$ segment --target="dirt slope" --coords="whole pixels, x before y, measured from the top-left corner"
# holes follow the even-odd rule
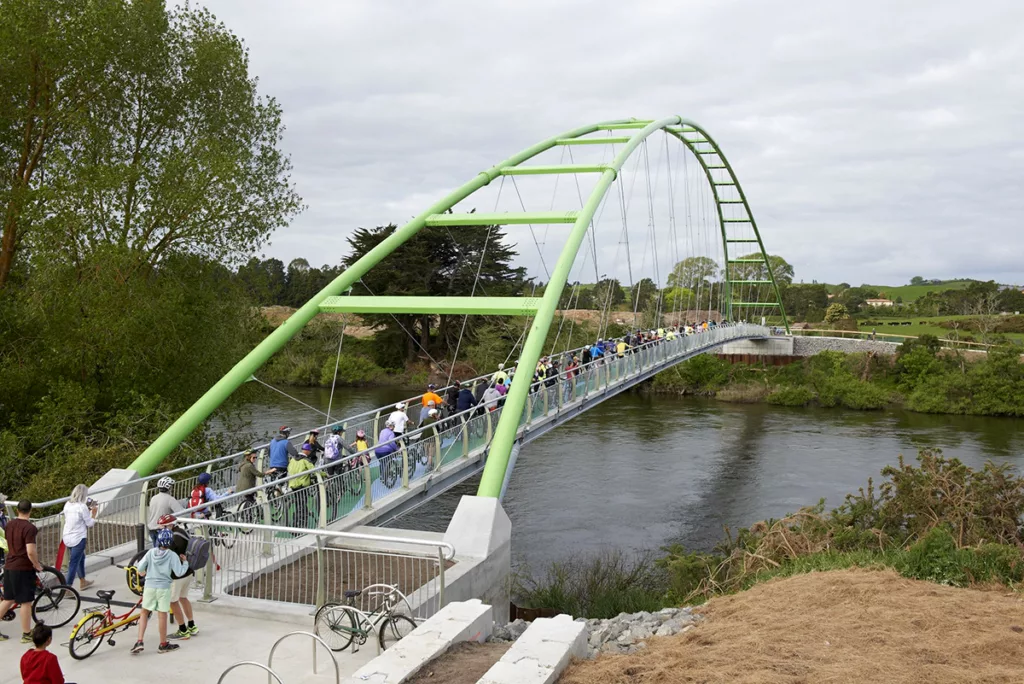
[[[713,599],[701,610],[708,619],[684,635],[652,639],[645,650],[629,656],[607,656],[573,665],[560,680],[561,684],[622,683],[838,684],[871,682],[928,684],[1024,682],[1024,601],[1004,589],[989,591],[960,589],[903,578],[891,571],[850,570],[802,575],[769,582],[737,595]]]

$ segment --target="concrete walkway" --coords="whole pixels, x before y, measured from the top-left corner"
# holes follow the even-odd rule
[[[134,656],[128,653],[137,636],[136,627],[114,635],[115,647],[104,644],[88,659],[79,662],[70,657],[67,644],[71,630],[83,611],[66,627],[56,629],[50,650],[58,656],[66,680],[80,684],[115,681],[119,684],[149,684],[164,681],[216,682],[222,672],[236,662],[250,660],[265,664],[271,647],[278,638],[297,630],[312,631],[313,619],[293,610],[281,615],[273,614],[238,616],[218,607],[218,602],[198,604],[199,589],[193,588],[191,593],[199,635],[188,640],[176,641],[181,648],[173,653],[159,654],[156,620],[152,620],[147,631],[145,652]],[[275,653],[273,667],[285,684],[308,684],[334,682],[334,667],[322,646],[317,655],[318,675],[312,673],[312,639],[294,635],[281,644]],[[0,683],[11,684],[22,682],[19,666],[21,655],[32,646],[21,645],[19,622],[0,622],[0,631],[12,638],[0,644]],[[128,590],[122,569],[109,567],[89,576],[97,583],[85,593],[94,599],[96,589],[116,589],[115,601],[133,601],[138,599]],[[378,655],[374,644],[367,644],[357,654],[347,650],[336,654],[342,680]],[[263,681],[265,672],[254,667],[243,667],[230,672],[224,684]],[[82,600],[82,611],[103,605]],[[128,609],[114,606],[114,612],[122,613]]]

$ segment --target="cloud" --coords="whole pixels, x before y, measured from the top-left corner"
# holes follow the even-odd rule
[[[283,144],[295,164],[295,180],[310,209],[275,235],[266,252],[286,260],[303,255],[313,263],[338,262],[347,250],[346,238],[355,227],[406,221],[483,169],[556,132],[604,119],[679,114],[702,123],[721,145],[743,184],[769,251],[784,255],[795,265],[797,279],[900,284],[914,275],[941,277],[966,276],[1022,283],[1024,154],[1024,4],[1016,0],[984,0],[971,5],[945,0],[924,4],[904,1],[722,0],[622,2],[456,2],[208,0],[205,4],[246,42],[261,91],[282,102],[287,130]],[[699,190],[692,189],[691,225],[679,211],[674,231],[667,224],[668,184],[660,180],[652,235],[643,196],[630,198],[630,255],[652,275],[655,262],[664,274],[674,253],[697,249],[709,237],[694,226]],[[598,270],[628,278],[617,208],[609,205],[599,229]],[[568,209],[579,207],[574,188],[549,189],[518,183],[525,202],[538,209],[554,196]],[[543,272],[532,237],[526,229],[511,231],[532,274]],[[669,173],[661,141],[648,147],[653,175]],[[562,233],[550,229],[542,251],[548,266],[554,262]],[[493,207],[497,190],[491,187],[472,204],[483,211]],[[516,194],[506,183],[498,201],[512,211]],[[581,255],[573,272],[594,273]]]

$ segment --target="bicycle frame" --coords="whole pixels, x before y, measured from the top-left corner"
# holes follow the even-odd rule
[[[118,615],[113,612],[108,604],[102,612],[104,620],[108,623],[95,633],[93,637],[99,637],[136,622],[141,618],[141,611],[137,613],[135,612],[141,608],[142,599],[140,598],[136,604],[124,614]],[[84,616],[82,620],[84,621],[87,617],[101,611],[95,611]],[[77,634],[77,626],[75,632]]]

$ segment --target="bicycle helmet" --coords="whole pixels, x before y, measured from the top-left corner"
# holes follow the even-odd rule
[[[175,516],[170,514],[167,514],[160,517],[157,522],[158,526],[162,527],[174,524],[177,520]]]
[[[159,479],[157,483],[157,488],[161,490],[170,490],[174,484],[174,479],[168,476],[166,476]]]
[[[198,477],[198,483],[201,485],[208,485],[212,478],[211,474],[207,472],[202,472]]]
[[[308,434],[312,436],[314,436],[319,435],[319,431],[315,429],[311,430],[310,430]]]
[[[247,458],[249,457],[257,454],[256,450],[252,448],[248,448],[244,450],[243,454],[243,458]]]
[[[290,434],[291,430],[291,428],[285,425],[284,425],[279,428],[279,433],[286,436]]]
[[[399,411],[403,411],[406,407],[405,403],[401,402],[395,404],[395,409]]]
[[[392,420],[387,420],[385,424],[386,426],[391,428],[395,427],[395,422]]]
[[[332,427],[332,433],[335,434],[343,433],[344,431],[343,427],[339,425],[337,425]]]
[[[163,529],[158,532],[157,539],[157,546],[160,548],[168,548],[171,546],[173,539],[173,534],[171,530]]]
[[[358,430],[356,434],[357,438],[362,439],[364,439],[366,435],[364,430],[360,429],[361,430]]]

